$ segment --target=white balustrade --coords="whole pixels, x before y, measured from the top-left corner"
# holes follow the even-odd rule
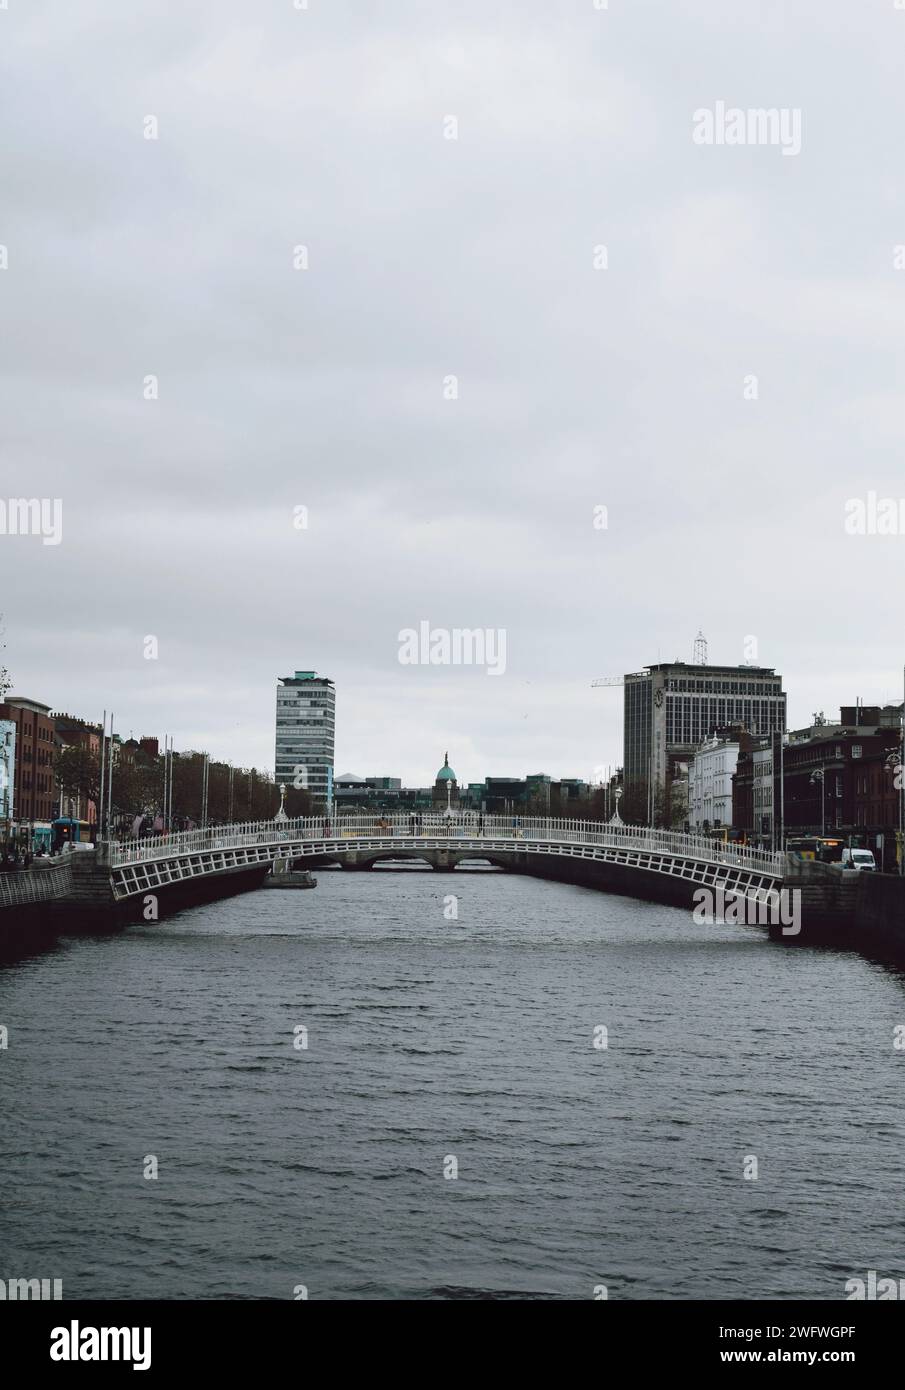
[[[342,814],[331,820],[323,816],[218,826],[100,844],[101,855],[112,868],[167,858],[261,845],[323,845],[325,853],[349,848],[348,840],[405,840],[409,849],[412,841],[486,840],[520,842],[568,843],[590,847],[624,848],[673,855],[781,876],[783,857],[781,853],[728,845],[705,836],[589,820],[483,815],[470,811],[449,816],[434,811],[415,814],[376,815]]]

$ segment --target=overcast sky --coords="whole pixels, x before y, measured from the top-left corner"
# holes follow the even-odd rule
[[[846,535],[847,499],[905,496],[903,366],[903,161],[905,14],[890,0],[728,4],[720,0],[488,0],[243,0],[11,0],[0,12],[0,201],[3,497],[63,499],[62,543],[0,534],[0,607],[14,692],[90,718],[115,708],[120,732],[164,735],[238,763],[272,767],[276,677],[305,667],[333,677],[337,688],[337,772],[393,774],[416,786],[432,781],[446,749],[461,781],[539,771],[575,777],[621,759],[622,692],[589,688],[592,679],[691,654],[701,627],[713,661],[742,662],[747,637],[784,678],[792,727],[848,702],[901,695],[904,535]],[[506,670],[399,664],[399,631],[420,624],[506,631]],[[694,111],[727,107],[800,109],[801,147],[696,144]],[[296,246],[307,247],[308,270],[293,267]]]

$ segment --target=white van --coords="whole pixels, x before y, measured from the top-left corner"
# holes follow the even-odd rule
[[[873,853],[868,850],[860,848],[845,848],[842,854],[841,865],[843,869],[852,869],[858,871],[868,871],[875,872],[877,867]]]

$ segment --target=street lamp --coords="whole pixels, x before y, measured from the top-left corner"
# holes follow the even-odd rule
[[[281,784],[279,788],[281,799],[279,808],[274,818],[275,821],[281,823],[288,820],[284,807],[285,798],[287,789],[285,784]]]
[[[825,811],[824,776],[824,770],[821,768],[812,773],[809,780],[811,784],[820,784],[821,813],[821,838],[825,837]]]

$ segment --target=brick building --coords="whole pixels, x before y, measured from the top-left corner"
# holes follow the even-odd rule
[[[100,753],[101,726],[67,714],[54,713],[53,717],[57,747],[61,749],[75,745],[98,758]],[[58,785],[55,792],[59,794],[59,814],[92,824],[97,823],[97,807],[93,801],[78,793],[64,793]]]
[[[744,832],[748,843],[767,849],[778,848],[780,810],[779,803],[780,732],[761,737],[742,736],[733,782],[732,801],[732,826]]]
[[[786,835],[830,834],[873,850],[880,865],[887,870],[895,868],[900,793],[895,781],[901,755],[901,706],[873,707],[842,707],[839,725],[818,724],[792,734],[783,751],[784,779],[784,814]]]
[[[0,720],[12,721],[16,728],[15,746],[16,750],[13,795],[13,822],[19,826],[19,838],[49,845],[51,838],[51,823],[55,809],[55,791],[53,769],[55,745],[55,727],[49,706],[26,698],[10,696],[0,706]]]

